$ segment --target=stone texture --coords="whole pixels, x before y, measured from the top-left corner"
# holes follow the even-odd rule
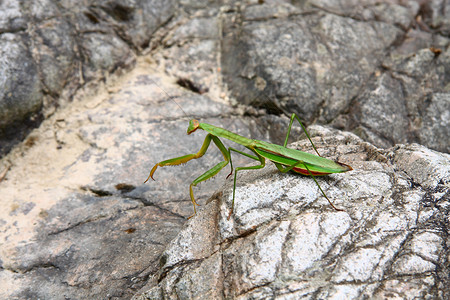
[[[6,97],[27,100],[15,109],[26,119],[1,128],[0,193],[0,299],[131,299],[159,299],[276,298],[280,299],[317,298],[448,298],[448,246],[449,156],[424,146],[448,153],[449,64],[447,2],[385,1],[178,1],[43,1],[4,1],[0,3],[0,71]],[[194,117],[245,136],[283,144],[292,111],[308,122],[325,123],[329,125],[307,127],[322,156],[351,164],[354,171],[317,178],[319,183],[341,212],[332,209],[311,178],[293,174],[281,174],[269,162],[264,170],[241,172],[237,180],[235,212],[228,221],[231,202],[232,180],[227,178],[228,166],[213,179],[193,187],[196,200],[202,205],[193,219],[188,184],[224,158],[213,144],[203,158],[172,168],[157,168],[154,181],[143,183],[153,165],[162,160],[199,151],[206,134],[186,135],[188,119]],[[232,156],[235,167],[256,163],[238,154]],[[289,143],[298,140],[303,131],[294,123]],[[289,146],[311,152],[311,144],[304,140]],[[130,72],[116,78],[120,70],[138,63]],[[24,141],[13,148],[12,137]]]
[[[263,128],[255,129],[255,120],[234,116],[232,108],[180,87],[161,73],[151,73],[152,66],[141,59],[140,66],[116,84],[112,95],[106,91],[93,98],[80,99],[60,110],[32,132],[26,141],[7,155],[0,166],[0,192],[3,209],[0,215],[1,236],[0,259],[0,299],[54,299],[63,295],[69,298],[114,298],[127,299],[148,282],[149,275],[157,272],[160,259],[165,246],[175,238],[185,221],[193,212],[189,194],[189,183],[219,160],[221,155],[214,147],[201,159],[179,168],[160,168],[155,175],[156,181],[143,184],[152,165],[164,159],[198,151],[204,138],[204,133],[186,135],[187,119],[180,107],[187,113],[247,136],[268,138],[270,130]],[[211,180],[193,190],[197,200],[201,205],[225,179],[230,169],[225,169],[216,180]],[[200,248],[215,236],[206,235],[207,229],[214,229],[215,225],[196,218],[199,223],[200,242],[195,245]],[[285,128],[290,120],[279,117],[270,123]],[[191,245],[186,245],[186,254],[193,250]],[[245,163],[238,157],[233,161],[237,164]],[[175,97],[177,104],[168,95]]]
[[[15,121],[25,115],[38,112],[42,105],[42,96],[41,83],[38,76],[37,66],[33,61],[30,53],[26,45],[26,37],[21,34],[5,33],[0,36],[0,42],[2,46],[0,49],[0,68],[2,71],[0,86],[0,97],[3,99],[0,102],[0,126],[3,127]]]
[[[94,0],[81,2],[77,1],[19,1],[13,0],[0,2],[0,67],[2,71],[0,83],[0,155],[7,153],[15,143],[23,139],[32,128],[37,126],[44,117],[51,114],[59,107],[71,100],[75,93],[87,83],[93,83],[106,78],[112,72],[131,67],[135,62],[136,55],[144,48],[148,46],[153,33],[170,19],[175,12],[174,1],[114,1]]]
[[[310,128],[317,146],[326,155],[354,166],[354,171],[318,179],[321,186],[342,212],[334,211],[321,195],[311,178],[289,174],[279,174],[275,168],[244,173],[239,179],[234,213],[231,219],[226,219],[230,208],[232,186],[228,183],[199,214],[199,218],[192,219],[164,252],[161,269],[146,291],[132,299],[203,299],[211,294],[227,299],[298,299],[303,297],[324,298],[382,298],[394,295],[402,299],[419,298],[444,299],[450,294],[446,275],[448,271],[446,246],[448,225],[447,218],[449,200],[450,156],[416,145],[400,146],[384,151],[363,142],[352,134],[334,131],[320,126]],[[214,237],[214,242],[201,242],[199,219],[208,227],[205,236]],[[201,289],[194,286],[187,295],[178,285],[187,281],[201,283]],[[205,266],[219,268],[212,279]],[[300,148],[309,147],[308,142],[303,141]],[[209,224],[217,224],[212,230]]]

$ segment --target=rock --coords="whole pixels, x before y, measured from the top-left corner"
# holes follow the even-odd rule
[[[174,1],[138,1],[128,4],[97,0],[82,4],[71,1],[65,1],[57,6],[51,1],[31,1],[23,2],[14,0],[0,3],[0,68],[3,72],[0,84],[0,156],[6,154],[13,146],[42,121],[41,115],[51,115],[57,107],[62,106],[70,100],[78,90],[87,83],[92,83],[106,78],[109,73],[133,66],[137,52],[148,46],[153,33],[174,15]]]
[[[447,269],[445,248],[447,227],[446,217],[450,199],[450,156],[430,150],[420,145],[402,145],[384,151],[362,141],[354,135],[314,125],[311,131],[322,155],[353,165],[354,170],[343,174],[335,174],[318,179],[321,186],[342,212],[334,211],[322,196],[311,178],[289,174],[281,174],[274,168],[243,173],[238,180],[235,209],[231,219],[227,219],[230,207],[232,186],[228,183],[195,218],[191,219],[162,255],[161,268],[154,276],[146,290],[132,299],[204,299],[214,297],[231,299],[268,298],[296,299],[310,295],[318,295],[322,298],[338,297],[383,298],[393,294],[411,297],[428,295],[437,298],[447,298],[450,292],[444,275]],[[308,148],[308,141],[291,147]]]
[[[160,256],[166,245],[177,235],[185,221],[193,212],[189,191],[189,183],[223,158],[213,145],[203,158],[175,168],[159,168],[155,174],[156,181],[143,184],[152,166],[162,160],[198,151],[205,137],[204,133],[186,134],[188,122],[185,113],[193,115],[206,122],[213,123],[243,135],[262,139],[267,138],[270,131],[261,126],[256,130],[256,121],[234,115],[230,107],[180,87],[160,73],[149,74],[152,66],[142,61],[137,68],[116,86],[113,94],[103,93],[92,99],[78,100],[57,112],[32,133],[24,143],[7,155],[0,165],[0,191],[3,210],[0,214],[1,239],[0,258],[0,299],[53,299],[64,295],[70,298],[129,298],[147,283],[148,276],[157,272]],[[222,183],[229,172],[227,167],[217,178],[195,187],[194,193],[199,204],[203,204]],[[277,117],[269,123],[285,128],[290,120]],[[233,160],[238,166],[244,163],[240,156]]]
[[[429,126],[430,117],[423,116],[433,94],[448,94],[448,36],[439,34],[435,37],[425,30],[417,32],[413,27],[415,23],[414,16],[421,13],[420,9],[427,11],[429,3],[423,3],[421,9],[414,0],[400,5],[389,3],[365,3],[321,1],[307,2],[296,5],[285,4],[281,7],[277,4],[243,5],[224,15],[224,39],[222,43],[221,63],[225,82],[238,102],[265,108],[272,112],[297,112],[308,122],[330,123],[339,128],[352,131],[379,147],[391,147],[396,143],[419,142],[433,149],[444,152],[450,152],[449,144],[443,141],[448,140],[448,118],[438,121],[439,117],[433,116],[433,125]],[[439,0],[435,7],[444,7],[443,2]],[[426,19],[426,23],[431,26],[432,20]],[[439,23],[442,30],[446,25]],[[447,139],[441,139],[444,132]],[[441,14],[434,8],[436,15]]]
[[[1,153],[5,154],[46,116],[52,114],[56,108],[68,102],[83,85],[107,78],[107,74],[133,65],[137,54],[148,46],[157,50],[152,58],[171,75],[192,82],[191,86],[203,93],[223,83],[227,86],[210,91],[214,98],[219,98],[224,88],[231,91],[232,101],[253,105],[278,114],[296,112],[309,123],[322,123],[353,132],[379,147],[390,147],[397,143],[416,142],[442,152],[449,152],[448,143],[444,142],[449,124],[434,115],[424,115],[434,95],[448,95],[448,21],[445,1],[424,2],[406,1],[400,3],[364,1],[356,3],[352,1],[309,1],[298,3],[231,2],[226,5],[206,5],[197,1],[182,1],[177,8],[174,1],[143,1],[120,3],[97,0],[84,5],[67,1],[58,6],[48,0],[27,2],[9,1],[0,8],[0,32],[20,36],[10,39],[21,50],[22,55],[14,56],[5,40],[0,39],[0,47],[8,52],[5,56],[13,70],[21,70],[19,76],[6,76],[4,91],[12,90],[21,100],[9,99],[6,92],[0,99],[3,115],[0,121]],[[394,97],[396,104],[388,105],[376,96],[377,88]],[[401,110],[394,118],[391,113],[392,106]],[[23,85],[16,78],[27,79]],[[20,65],[24,58],[27,65]]]
[[[450,137],[450,93],[436,93],[431,95],[430,101],[426,101],[422,112],[421,110],[422,120],[422,127],[419,133],[419,138],[422,144],[429,145],[430,148],[437,149],[446,152],[450,152],[450,146],[448,142],[448,137]]]
[[[19,118],[1,129],[0,192],[0,299],[81,299],[242,298],[343,298],[430,297],[440,299],[449,298],[447,234],[448,230],[449,156],[428,148],[448,152],[448,41],[445,2],[387,1],[299,1],[287,3],[264,1],[229,1],[225,4],[194,0],[172,1],[58,1],[11,1],[0,3],[0,49],[7,49],[0,62],[8,73],[1,81],[14,87],[10,94],[27,100]],[[201,206],[195,218],[189,194],[189,184],[224,158],[213,144],[203,157],[180,166],[157,168],[153,181],[143,184],[151,169],[158,161],[198,152],[205,138],[204,131],[186,135],[188,120],[193,117],[247,137],[283,144],[291,112],[301,113],[300,117],[326,126],[312,125],[307,127],[322,156],[349,163],[355,170],[316,179],[336,206],[344,212],[333,210],[310,177],[280,173],[269,162],[264,170],[239,173],[234,215],[228,221],[233,185],[228,166],[214,178],[194,187],[194,197]],[[254,161],[233,152],[233,166],[255,165]],[[303,131],[294,123],[289,142],[298,141]],[[304,140],[290,146],[305,151],[312,151],[310,143]],[[238,103],[243,99],[259,106],[251,107]],[[118,70],[136,66],[121,76]],[[26,87],[13,78],[26,79]]]
[[[84,67],[84,73],[87,79],[93,80],[94,78],[98,77],[98,73],[114,71],[121,63],[128,65],[132,63],[134,59],[134,55],[124,41],[123,41],[117,37],[113,37],[102,34],[93,33],[91,34],[86,34],[83,43],[83,52],[87,59],[87,61]]]
[[[0,10],[0,32],[4,33],[5,32],[15,32],[26,29],[26,20],[21,12],[20,1],[16,0],[12,0],[7,2],[2,2],[0,5],[1,9]]]
[[[225,81],[229,86],[234,96],[242,103],[283,109],[297,112],[310,123],[321,110],[321,118],[329,122],[350,107],[351,101],[360,91],[360,83],[366,82],[375,70],[377,61],[382,60],[384,49],[389,47],[400,37],[401,31],[394,26],[380,22],[365,22],[307,8],[296,9],[292,6],[290,16],[277,18],[264,16],[254,16],[249,20],[245,19],[247,10],[253,6],[243,8],[242,16],[229,16],[224,28],[225,36],[222,60]],[[264,80],[264,86],[258,88],[257,80]],[[241,23],[235,24],[233,18],[241,18]],[[263,91],[268,97],[257,96]],[[280,103],[270,104],[276,100]]]
[[[26,45],[26,38],[21,34],[4,33],[0,37],[0,53],[1,57],[0,64],[0,68],[3,74],[0,84],[0,118],[0,127],[4,127],[9,124],[28,115],[38,112],[42,106],[43,100],[42,89],[38,74],[37,66],[33,61],[30,53]]]
[[[58,18],[54,17],[47,21],[40,23],[38,27],[34,28],[33,37],[33,57],[39,67],[43,88],[46,92],[52,95],[60,95],[65,87],[70,84],[71,87],[76,86],[75,83],[80,84],[78,76],[79,68],[79,62],[76,56],[75,47],[76,42],[71,32],[71,24],[63,18]],[[74,82],[70,82],[72,79]]]

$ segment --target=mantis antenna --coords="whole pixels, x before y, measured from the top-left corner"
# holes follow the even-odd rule
[[[175,97],[169,95],[169,93],[165,91],[162,87],[157,84],[154,80],[150,79],[150,81],[166,94],[168,98],[174,102],[180,109],[184,114],[186,117],[191,118],[174,99]]]

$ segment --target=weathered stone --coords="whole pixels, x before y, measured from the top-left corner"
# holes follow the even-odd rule
[[[111,72],[118,68],[121,64],[129,65],[134,59],[133,53],[131,51],[124,41],[114,36],[106,35],[95,33],[85,34],[82,44],[83,46],[83,53],[87,59],[87,61],[84,65],[84,73],[88,80],[98,77],[98,73],[107,72]]]
[[[2,75],[0,78],[0,129],[17,120],[21,120],[33,113],[38,112],[42,106],[43,98],[41,84],[38,74],[36,65],[26,44],[26,37],[22,34],[3,33],[0,37],[0,70],[2,70]]]
[[[423,114],[423,123],[420,131],[419,132],[420,142],[427,145],[431,148],[441,150],[446,152],[450,152],[450,143],[447,141],[450,136],[450,93],[436,93],[431,96],[431,100]]]
[[[212,1],[182,0],[177,7],[174,1],[60,1],[3,1],[0,5],[0,39],[16,50],[5,54],[32,63],[34,70],[11,73],[16,78],[37,78],[33,91],[45,96],[44,107],[66,103],[57,110],[46,110],[44,123],[0,161],[0,270],[0,299],[116,298],[157,299],[277,298],[281,299],[318,298],[449,298],[448,259],[449,156],[409,142],[420,142],[445,152],[448,148],[449,39],[446,33],[446,2],[386,1],[228,1],[224,4]],[[194,210],[189,196],[189,184],[224,158],[213,142],[205,155],[182,166],[157,168],[153,181],[143,183],[155,162],[199,151],[206,133],[199,131],[186,136],[188,119],[193,117],[247,137],[284,144],[289,118],[271,112],[289,114],[295,111],[311,121],[323,122],[358,133],[365,141],[351,133],[320,126],[307,127],[322,156],[351,164],[354,171],[316,178],[327,195],[341,211],[332,210],[311,177],[279,172],[269,161],[264,169],[238,172],[235,209],[229,220],[233,186],[229,165],[214,178],[193,187],[198,214],[185,223]],[[85,94],[93,94],[89,80],[107,77],[109,72],[134,64],[136,53],[150,44],[146,58],[137,58],[137,67],[120,79],[98,86],[99,93],[87,99],[78,94],[74,102],[65,101],[85,82]],[[269,111],[237,104],[230,91],[238,98],[249,98],[266,105]],[[257,164],[252,160],[232,152],[233,167]],[[313,151],[309,142],[305,140],[290,146],[305,151]],[[289,139],[297,141],[302,131],[295,122]],[[388,147],[400,141],[406,143],[386,150],[374,147],[367,141]],[[19,60],[1,60],[4,66],[23,66]],[[19,136],[16,127],[5,127],[12,135]],[[226,147],[243,148],[224,140]]]
[[[76,75],[79,70],[80,62],[76,62],[75,42],[73,29],[69,23],[65,20],[60,18],[53,18],[41,23],[39,28],[35,28],[34,33],[33,54],[34,58],[38,65],[42,82],[46,89],[46,92],[52,95],[59,95],[62,91],[64,87],[68,85],[69,79],[78,83],[80,79]],[[75,85],[73,82],[71,85]]]
[[[213,146],[203,158],[179,168],[159,168],[155,175],[156,182],[144,184],[151,166],[161,160],[198,151],[205,136],[200,133],[186,135],[187,119],[180,107],[187,113],[247,136],[263,138],[262,131],[251,130],[255,125],[251,119],[231,117],[233,111],[230,107],[176,86],[162,75],[148,75],[150,65],[144,64],[122,82],[113,96],[103,95],[89,101],[78,101],[57,112],[36,129],[24,144],[9,154],[3,162],[13,161],[14,166],[0,165],[0,190],[3,209],[0,214],[1,244],[0,298],[58,298],[60,294],[72,298],[99,298],[114,297],[126,299],[147,283],[148,277],[157,273],[160,258],[166,245],[176,236],[185,220],[193,211],[189,193],[189,182],[213,166],[222,156]],[[229,172],[228,167],[217,178],[193,189],[198,203],[202,204],[221,183]],[[214,241],[216,225],[197,218],[200,241],[193,245],[201,249],[209,241]],[[179,289],[187,292],[190,286],[187,282],[179,285]],[[279,126],[287,127],[287,118],[280,118]],[[238,157],[232,161],[238,165],[244,162]],[[211,252],[199,253],[199,258],[209,256]],[[191,253],[192,247],[187,245],[185,253]],[[176,97],[177,104],[168,95]],[[205,235],[209,229],[212,236]]]
[[[390,46],[400,35],[400,31],[393,26],[379,22],[361,22],[331,14],[318,13],[310,15],[297,13],[285,18],[260,20],[255,21],[243,19],[242,27],[235,25],[232,18],[225,26],[225,38],[223,45],[222,61],[226,84],[241,103],[261,105],[276,109],[284,108],[289,111],[296,111],[308,121],[312,121],[319,110],[323,111],[321,117],[329,121],[345,110],[350,104],[351,99],[359,93],[359,85],[367,80],[375,70],[376,61],[382,58],[384,49]],[[259,89],[256,83],[260,77],[266,84]],[[262,91],[267,96],[261,95]]]
[[[359,110],[356,114],[360,120],[362,126],[368,129],[365,133],[369,141],[373,142],[378,145],[382,145],[387,148],[393,141],[402,142],[407,142],[409,133],[408,129],[407,108],[402,98],[403,93],[401,83],[388,74],[382,74],[376,81],[373,86],[368,87],[365,94],[361,95]]]
[[[59,1],[57,5],[51,1],[19,1],[13,0],[0,2],[0,40],[1,68],[4,73],[0,85],[2,92],[0,96],[0,137],[1,141],[0,155],[7,153],[13,144],[21,140],[34,124],[30,120],[37,124],[41,120],[31,115],[35,113],[53,114],[55,108],[67,102],[81,86],[88,82],[104,78],[110,73],[122,68],[130,67],[135,62],[135,52],[147,47],[154,32],[169,20],[174,13],[174,1],[127,1],[122,3],[100,0],[88,1],[81,4],[77,1]]]
[[[12,0],[10,1],[2,1],[0,4],[0,33],[10,32],[11,33],[17,32],[26,29],[26,20],[20,8],[21,1],[17,0]]]
[[[227,299],[270,298],[294,299],[319,294],[320,298],[341,297],[369,298],[386,296],[390,292],[395,294],[437,298],[446,298],[450,292],[446,286],[448,281],[439,276],[443,270],[449,271],[446,265],[447,254],[445,250],[449,198],[450,156],[417,145],[401,146],[385,151],[372,147],[350,134],[315,126],[311,132],[320,136],[313,139],[325,157],[336,158],[353,166],[353,171],[318,179],[321,186],[342,212],[334,211],[321,195],[311,178],[278,173],[274,167],[266,170],[248,172],[239,177],[234,212],[231,219],[227,219],[231,201],[232,186],[228,183],[218,195],[199,215],[215,218],[204,223],[217,223],[215,243],[204,243],[203,251],[198,249],[197,221],[191,220],[167,251],[159,281],[154,281],[148,292],[143,293],[133,299],[190,299],[194,294],[198,299],[217,294]],[[188,278],[192,282],[202,282],[201,290],[193,286],[190,296],[177,288],[176,282],[185,282]],[[204,265],[222,266],[213,278],[203,269]],[[220,207],[219,214],[205,212],[213,207]],[[209,257],[194,255],[194,248],[196,253],[212,253]],[[192,245],[192,253],[186,252],[188,245]],[[302,148],[309,145],[305,140]]]

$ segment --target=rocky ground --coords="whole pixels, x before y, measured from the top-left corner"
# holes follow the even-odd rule
[[[81,4],[49,1],[11,2],[0,4],[0,46],[2,75],[0,101],[2,136],[0,175],[0,289],[1,299],[231,299],[366,298],[449,298],[448,246],[450,186],[450,95],[449,4],[444,1],[421,2],[411,1],[208,1],[138,1],[128,4],[93,0]],[[301,115],[321,155],[353,166],[353,171],[318,178],[318,183],[340,211],[333,210],[310,177],[280,172],[268,162],[265,169],[240,172],[237,182],[234,212],[228,220],[234,180],[227,178],[228,166],[215,177],[193,188],[200,207],[195,217],[189,195],[189,183],[224,158],[213,144],[205,156],[181,166],[157,169],[154,181],[143,184],[152,166],[162,160],[199,151],[206,134],[200,131],[186,136],[188,121],[193,117],[247,137],[283,144],[292,111]],[[289,147],[315,153],[295,122],[290,141]],[[254,161],[233,153],[233,166],[254,165]]]

